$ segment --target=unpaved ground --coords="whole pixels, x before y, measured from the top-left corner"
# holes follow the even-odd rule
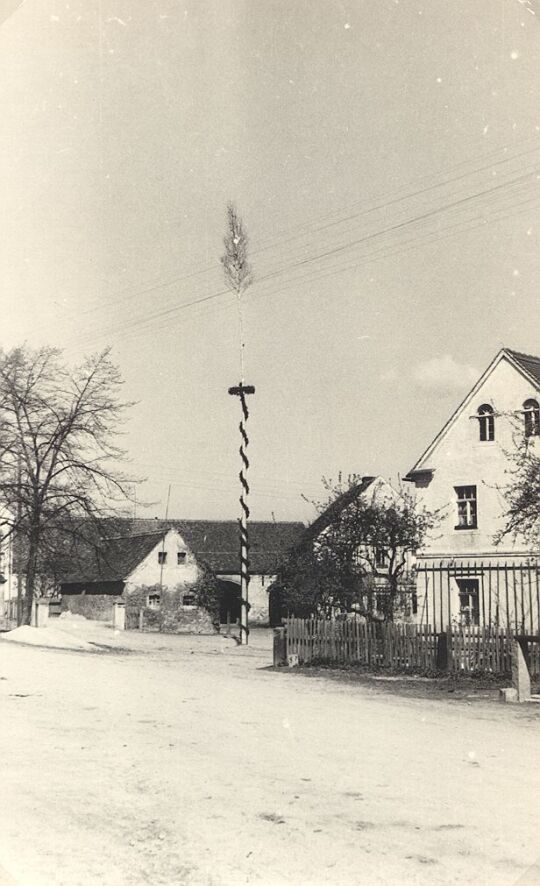
[[[121,886],[129,884],[337,884],[540,884],[538,825],[540,776],[537,709],[400,697],[365,686],[266,670],[270,660],[268,635],[257,634],[248,650],[216,638],[115,635],[93,624],[68,628],[92,642],[119,647],[108,653],[62,651],[0,642],[0,752],[1,756],[0,861],[5,876],[24,886],[47,884]]]

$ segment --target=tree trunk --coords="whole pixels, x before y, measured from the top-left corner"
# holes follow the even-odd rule
[[[386,598],[384,617],[385,622],[393,622],[394,618],[394,609],[399,590],[399,583],[397,577],[391,574],[388,582],[389,592]]]
[[[30,626],[32,617],[32,606],[34,599],[37,573],[39,542],[39,529],[35,528],[28,533],[28,553],[24,594],[22,604],[22,615],[21,624]]]

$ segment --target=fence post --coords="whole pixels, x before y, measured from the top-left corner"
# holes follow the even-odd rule
[[[437,634],[436,655],[436,669],[439,671],[446,671],[449,667],[449,649],[448,634],[446,631]]]
[[[274,667],[283,666],[287,665],[287,627],[279,627],[274,629],[273,640],[273,663]]]
[[[48,622],[49,614],[49,598],[40,598],[34,601],[34,625],[39,628],[46,627]]]
[[[113,605],[113,630],[125,630],[125,604],[122,602],[115,602]]]
[[[530,701],[531,689],[530,675],[524,655],[522,646],[519,640],[514,640],[512,646],[512,686],[516,690],[518,702]]]

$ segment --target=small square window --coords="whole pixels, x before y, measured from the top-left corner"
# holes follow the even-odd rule
[[[167,559],[167,552],[165,551],[159,551],[158,554],[158,563],[162,565],[166,563]]]
[[[147,608],[154,609],[160,609],[160,593],[152,593],[147,596]]]
[[[182,552],[177,552],[177,564],[179,565],[184,563],[186,559],[186,552],[184,551]]]
[[[197,604],[196,597],[194,594],[187,593],[183,595],[182,604],[184,608],[196,608]]]

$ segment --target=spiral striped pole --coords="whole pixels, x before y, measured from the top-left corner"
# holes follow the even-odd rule
[[[248,522],[250,512],[247,502],[250,490],[247,478],[249,463],[247,452],[249,441],[246,429],[249,413],[245,396],[255,394],[255,389],[252,385],[245,385],[241,381],[238,386],[229,388],[228,394],[239,397],[242,411],[242,418],[239,425],[241,440],[239,451],[241,460],[241,468],[239,476],[241,486],[239,527],[240,531],[240,578],[241,602],[240,625],[240,641],[243,645],[248,643],[249,631],[248,621],[249,599],[249,586],[250,576]]]

